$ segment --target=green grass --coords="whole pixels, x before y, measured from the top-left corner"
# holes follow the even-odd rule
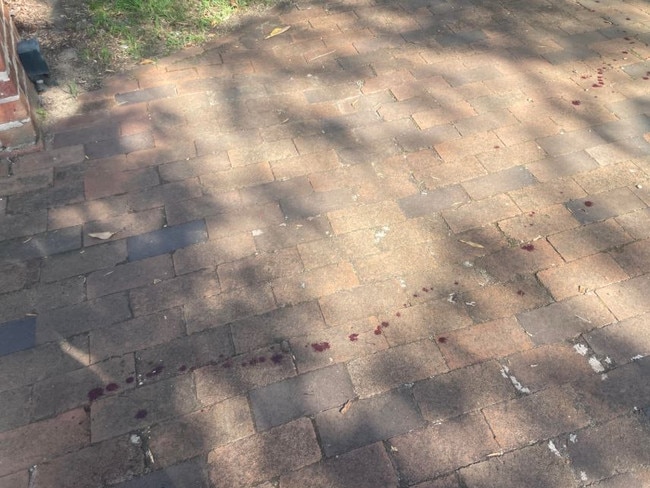
[[[269,5],[274,0],[92,0],[88,3],[93,22],[88,33],[92,41],[85,56],[104,66],[110,66],[116,57],[139,59],[161,56],[187,46],[204,42],[211,30],[240,10],[256,5]]]

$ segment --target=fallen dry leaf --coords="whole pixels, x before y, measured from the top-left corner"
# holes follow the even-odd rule
[[[484,246],[478,243],[472,241],[468,241],[460,239],[459,238],[459,242],[466,244],[474,248],[478,248],[483,249],[484,247]]]
[[[106,240],[111,238],[112,236],[116,234],[116,232],[99,232],[95,233],[89,233],[88,236],[94,238],[102,240]]]
[[[344,414],[350,409],[353,402],[350,400],[349,400],[345,402],[345,404],[339,409],[339,413]]]
[[[272,30],[264,39],[268,39],[274,37],[283,33],[290,29],[290,26],[284,26],[282,27],[277,27]]]

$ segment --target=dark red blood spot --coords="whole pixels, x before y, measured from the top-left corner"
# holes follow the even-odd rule
[[[628,17],[625,18],[627,19],[624,19],[629,21],[632,19]]]
[[[130,376],[125,379],[125,381],[128,385],[129,384],[133,383],[135,380],[136,379],[132,376]]]
[[[590,77],[586,75],[582,75],[581,78],[582,79],[587,79]]]
[[[592,87],[595,88],[599,88],[602,87],[598,84],[592,84]]]
[[[232,367],[233,366],[232,362],[228,361],[227,361],[223,363],[222,366],[224,369],[228,369]]]
[[[93,402],[92,401],[96,400],[104,394],[104,389],[100,387],[98,387],[89,391],[87,394],[89,401]]]
[[[111,392],[115,391],[119,389],[119,385],[115,383],[110,383],[105,386],[106,391]]]
[[[183,372],[187,370],[187,366],[185,365],[181,365],[178,369],[179,372]]]
[[[264,363],[266,361],[266,357],[262,356],[258,358],[258,362],[260,363]]]
[[[497,145],[492,146],[495,148],[493,149],[500,149],[500,147],[501,146]]]
[[[584,204],[586,207],[591,207],[593,206],[593,202],[591,201],[585,201]]]
[[[429,288],[423,287],[422,290],[423,292],[428,293],[430,291]]]
[[[418,298],[420,296],[416,293],[414,293],[413,296],[414,298]]]
[[[581,103],[581,101],[579,100],[573,100],[571,103],[575,106],[579,106]]]
[[[527,244],[523,246],[521,246],[521,249],[531,252],[535,249],[534,245],[532,244]]]
[[[459,285],[459,283],[460,282],[456,281],[455,280],[454,285]]]
[[[330,349],[330,344],[327,342],[323,342],[319,343],[312,343],[311,346],[314,351],[319,352],[323,352],[328,349]]]
[[[281,363],[283,359],[283,355],[278,353],[279,354],[273,354],[275,355],[271,356],[271,361],[275,364],[279,364]]]
[[[148,377],[146,378],[150,378],[159,374],[163,371],[164,367],[163,365],[160,365],[154,368],[144,376]]]
[[[646,76],[642,77],[643,80],[646,80],[650,79],[650,77]]]
[[[401,313],[400,312],[396,312],[395,316],[397,317],[401,317]]]
[[[386,321],[382,321],[384,322],[381,322],[381,327],[384,328],[389,327],[390,323]]]
[[[622,51],[623,54],[628,54],[628,51]]]
[[[143,409],[141,409],[136,412],[135,417],[137,419],[142,419],[146,418],[148,414],[147,410]]]
[[[374,334],[377,335],[381,335],[382,333],[382,331],[381,326],[377,326],[375,330],[374,329]]]
[[[353,333],[348,336],[350,341],[352,341],[353,342],[358,340],[359,333]]]
[[[439,343],[445,343],[447,342],[447,338],[445,337],[440,337],[437,339]]]
[[[521,290],[518,290],[517,293],[519,296],[524,296],[525,294],[525,292]]]

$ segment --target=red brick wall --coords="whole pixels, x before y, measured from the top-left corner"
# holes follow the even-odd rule
[[[16,47],[19,37],[8,9],[4,0],[0,0],[0,155],[37,149],[39,145],[39,135],[35,117],[34,109],[36,101],[36,93],[34,87],[28,79],[21,65],[16,52]]]

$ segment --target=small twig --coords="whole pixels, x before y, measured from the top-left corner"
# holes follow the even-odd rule
[[[313,61],[322,57],[327,56],[337,51],[335,50],[331,50],[333,51],[330,51],[314,57],[309,60],[309,62],[313,62]]]

